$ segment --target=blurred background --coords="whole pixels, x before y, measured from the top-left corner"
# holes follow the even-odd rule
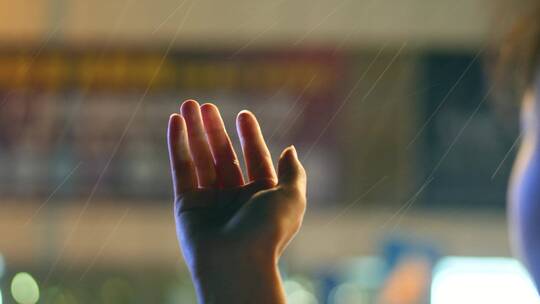
[[[93,303],[195,303],[195,296],[176,241],[165,136],[167,118],[187,97],[219,105],[236,145],[234,115],[244,108],[257,114],[274,155],[294,143],[309,174],[309,205],[303,228],[285,254],[281,267],[290,304],[403,303],[540,303],[523,267],[511,256],[505,218],[506,185],[519,137],[518,118],[519,100],[497,98],[489,76],[490,55],[507,27],[532,1],[474,0],[336,0],[213,1],[209,0],[40,0],[0,1],[0,303],[45,303],[68,304]]]

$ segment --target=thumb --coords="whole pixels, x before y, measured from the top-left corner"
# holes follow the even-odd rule
[[[284,150],[280,157],[278,164],[278,183],[281,187],[292,190],[298,191],[302,196],[306,196],[306,175],[305,170],[299,160],[297,154],[296,150],[294,146],[290,146]]]

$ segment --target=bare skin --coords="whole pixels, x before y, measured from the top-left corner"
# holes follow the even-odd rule
[[[169,151],[174,191],[174,207],[178,238],[185,259],[192,276],[200,303],[287,303],[277,265],[279,258],[300,227],[306,207],[306,175],[293,146],[284,150],[279,159],[277,174],[256,118],[252,113],[243,110],[237,117],[237,130],[240,138],[248,176],[244,178],[235,152],[225,128],[218,109],[214,104],[200,105],[192,99],[182,103],[180,114],[172,114],[169,121],[168,134]]]

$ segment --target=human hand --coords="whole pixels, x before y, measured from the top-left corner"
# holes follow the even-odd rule
[[[249,180],[244,181],[236,154],[224,127],[218,108],[211,104],[198,105],[194,100],[187,100],[181,107],[181,114],[171,114],[168,131],[168,142],[174,190],[174,205],[177,233],[184,257],[192,275],[201,302],[230,302],[234,297],[235,303],[250,302],[256,298],[258,303],[264,303],[261,299],[267,299],[269,303],[281,303],[284,299],[276,264],[279,258],[300,227],[306,204],[306,175],[293,146],[285,149],[279,159],[277,176],[269,152],[255,116],[247,111],[241,111],[237,117],[237,129],[241,142]],[[261,280],[273,285],[260,290]],[[245,293],[252,293],[251,297],[239,294],[240,290]],[[234,285],[241,285],[236,293]],[[249,284],[257,284],[250,289]]]

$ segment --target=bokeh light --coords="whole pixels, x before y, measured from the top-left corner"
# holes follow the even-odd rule
[[[298,290],[287,296],[288,303],[293,304],[318,304],[318,301],[314,295],[306,290],[302,289]]]
[[[350,283],[343,283],[332,290],[329,296],[329,304],[357,304],[366,303],[367,301],[365,294],[361,290],[357,285]]]
[[[503,303],[540,304],[540,300],[530,277],[524,268],[517,260],[510,258],[483,258],[461,257],[448,257],[441,260],[437,265],[434,271],[434,276],[431,289],[431,304],[449,304],[458,303],[462,304],[485,303],[490,303],[494,304]]]
[[[284,281],[284,287],[286,294],[287,298],[287,302],[293,304],[318,304],[318,300],[310,290],[313,288],[311,282],[302,278],[298,278],[294,279],[289,279]]]
[[[12,281],[11,286],[11,292],[13,297],[17,303],[22,304],[34,304],[38,302],[39,298],[39,288],[37,282],[29,273],[23,272],[15,275]]]

